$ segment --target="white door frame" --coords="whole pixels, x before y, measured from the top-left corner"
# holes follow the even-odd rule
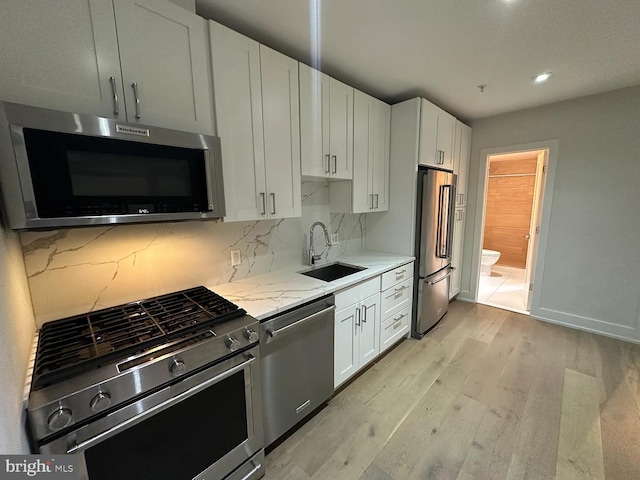
[[[556,169],[559,150],[559,139],[554,139],[538,142],[483,149],[480,153],[475,217],[473,237],[473,245],[471,265],[471,297],[477,302],[480,277],[480,264],[483,241],[484,221],[486,206],[486,194],[488,183],[487,169],[489,156],[500,154],[514,153],[523,151],[548,150],[548,161],[542,206],[542,212],[541,227],[532,282],[534,286],[530,313],[534,316],[540,304],[541,291],[544,275],[544,268],[549,231]]]

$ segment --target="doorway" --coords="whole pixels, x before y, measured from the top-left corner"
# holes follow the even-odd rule
[[[476,302],[530,315],[533,290],[533,277],[536,260],[541,222],[542,205],[549,154],[549,148],[541,148],[490,153],[486,157],[486,167],[481,239],[481,250],[478,257],[478,282],[476,292]]]

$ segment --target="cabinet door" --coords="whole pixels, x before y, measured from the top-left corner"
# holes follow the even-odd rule
[[[331,162],[330,157],[329,134],[329,95],[330,81],[328,76],[300,62],[299,66],[300,96],[300,126],[301,148],[301,165],[302,175],[321,177],[330,177]]]
[[[112,2],[102,0],[66,0],[62,2],[35,0],[0,0],[0,94],[3,100],[46,108],[116,118],[125,118],[118,46]],[[116,109],[113,87],[117,90],[119,104]]]
[[[436,153],[437,145],[438,113],[440,109],[424,99],[421,99],[420,126],[419,153],[419,165],[439,166],[439,158]]]
[[[354,95],[353,142],[353,171],[352,194],[352,213],[365,213],[371,211],[374,205],[374,199],[372,191],[372,168],[374,137],[374,123],[375,109],[374,98],[355,89]]]
[[[266,217],[266,196],[260,67],[260,52],[258,43],[216,22],[209,21],[210,37],[218,134],[221,138],[226,207],[225,221],[258,220]]]
[[[146,0],[114,0],[115,13],[127,110],[127,117],[130,122],[137,122],[174,129],[212,134],[212,107],[206,47],[205,21],[200,17],[168,1]]]
[[[301,211],[300,137],[299,116],[298,62],[261,44],[260,47],[264,136],[267,194],[267,209],[269,218],[300,217]]]
[[[461,136],[460,141],[459,164],[457,186],[457,205],[463,206],[467,206],[467,179],[470,154],[471,140],[472,129],[466,125],[461,123],[460,126]]]
[[[380,295],[379,293],[362,301],[360,305],[360,320],[359,318],[360,327],[356,326],[356,336],[359,337],[358,342],[358,359],[359,357],[358,366],[359,368],[365,365],[375,358],[378,354],[380,345],[379,341],[380,329]]]
[[[334,387],[337,387],[355,373],[358,367],[358,348],[356,332],[356,321],[357,305],[352,305],[335,313],[334,350]]]
[[[334,178],[345,179],[353,179],[353,100],[354,90],[353,88],[334,79],[330,79],[330,118],[329,122],[330,134],[329,134],[331,161],[331,176]]]
[[[455,127],[456,118],[439,108],[437,127],[437,140],[436,151],[442,152],[442,157],[440,161],[440,167],[452,170],[453,168],[453,151]]]
[[[453,248],[451,260],[451,264],[455,269],[451,275],[449,297],[451,299],[460,292],[461,284],[461,270],[463,249],[464,231],[466,208],[456,208],[455,212],[453,238]]]
[[[387,211],[389,204],[389,166],[390,144],[390,130],[391,106],[374,98],[373,140],[372,142],[371,171],[371,179],[374,211]]]

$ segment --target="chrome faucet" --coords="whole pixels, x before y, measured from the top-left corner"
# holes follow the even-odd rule
[[[308,257],[309,265],[315,265],[315,262],[322,258],[322,253],[317,255],[315,253],[314,248],[313,231],[316,226],[321,226],[324,232],[327,247],[332,246],[330,239],[329,233],[327,228],[324,223],[317,221],[311,225],[309,235],[309,246]]]

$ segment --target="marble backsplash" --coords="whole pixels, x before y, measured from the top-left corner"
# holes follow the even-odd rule
[[[329,190],[327,182],[304,180],[302,184],[302,218],[227,223],[212,221],[203,221],[77,228],[43,232],[22,232],[21,239],[36,321],[39,326],[47,321],[204,284],[212,286],[306,262],[309,226],[318,219],[328,225],[330,232],[339,234],[339,243],[327,248],[320,227],[315,230],[315,243],[318,253],[324,250],[324,261],[362,250],[365,227],[365,215],[329,214]],[[239,266],[231,267],[231,250],[240,250],[242,262]]]

